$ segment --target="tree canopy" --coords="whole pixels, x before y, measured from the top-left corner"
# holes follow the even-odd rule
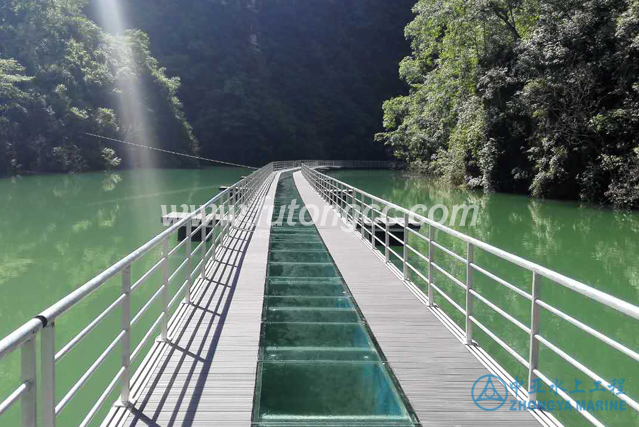
[[[101,142],[85,134],[90,132],[112,137],[130,138],[132,129],[121,129],[123,110],[118,107],[123,88],[118,86],[118,76],[125,73],[145,86],[145,99],[141,99],[157,132],[153,145],[196,152],[198,147],[176,96],[179,86],[179,79],[167,77],[164,70],[150,54],[148,37],[140,31],[129,31],[119,36],[109,35],[83,14],[87,4],[84,0],[50,1],[0,0],[0,155],[0,175],[19,172],[78,171],[103,168],[105,164],[118,165],[117,157]],[[120,45],[124,45],[133,52],[130,61],[122,61]],[[162,159],[164,165],[177,165],[180,159]],[[127,159],[136,159],[134,154]]]
[[[396,155],[414,168],[458,185],[502,191],[530,192],[534,197],[577,198],[586,201],[612,203],[621,207],[639,208],[639,60],[639,1],[631,0],[420,0],[414,8],[415,18],[405,29],[412,44],[412,54],[401,62],[401,77],[410,87],[410,95],[393,98],[385,103],[384,131],[376,138],[392,147]]]

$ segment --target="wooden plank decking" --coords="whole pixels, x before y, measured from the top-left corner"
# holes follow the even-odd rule
[[[103,423],[102,427],[139,426],[250,426],[257,363],[260,327],[270,230],[267,218],[279,175],[275,173],[275,178],[261,199],[248,214],[241,225],[218,251],[217,262],[210,262],[207,267],[206,280],[197,282],[194,287],[195,291],[190,305],[183,304],[182,309],[172,319],[169,344],[158,342],[136,374],[133,406],[129,408],[113,408]]]
[[[471,390],[474,382],[481,377],[491,373],[404,284],[355,233],[344,231],[342,221],[335,219],[336,213],[332,211],[327,215],[326,225],[316,224],[323,239],[343,277],[423,426],[529,426],[552,425],[546,416],[525,411],[510,411],[510,405],[506,404],[497,411],[489,412],[482,410],[472,401]],[[294,179],[304,203],[321,207],[326,205],[300,172],[295,172]]]

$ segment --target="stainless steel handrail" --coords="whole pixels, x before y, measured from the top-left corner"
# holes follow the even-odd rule
[[[540,298],[541,278],[544,278],[639,321],[639,307],[537,264],[454,230],[398,205],[380,198],[322,173],[303,163],[301,167],[303,175],[320,196],[357,230],[358,226],[361,238],[369,243],[372,250],[376,250],[377,242],[382,248],[389,268],[399,270],[389,261],[388,225],[393,215],[402,215],[406,221],[411,219],[429,227],[428,238],[406,227],[406,234],[416,235],[428,243],[429,254],[421,254],[418,248],[410,246],[405,236],[403,257],[392,251],[403,267],[397,273],[407,282],[412,283],[409,270],[417,274],[428,286],[426,298],[430,307],[434,304],[434,290],[465,317],[465,340],[467,344],[477,344],[473,340],[473,325],[480,328],[528,370],[528,385],[539,379],[551,387],[555,384],[539,369],[539,347],[540,343],[594,381],[599,382],[615,396],[639,413],[639,403],[579,362],[558,346],[550,342],[541,334],[539,325],[540,309],[544,309],[639,362],[639,354],[621,343],[568,315]],[[473,276],[475,272],[483,274],[497,283],[531,301],[531,325],[525,325],[497,305],[488,300],[473,288]],[[529,335],[529,358],[524,358],[474,317],[473,312],[473,302],[475,298]],[[473,251],[478,248],[532,273],[532,296],[476,264]],[[443,253],[466,265],[466,283],[462,282],[433,261],[433,248],[438,248]],[[434,283],[433,270],[437,270],[464,290],[466,298],[465,308],[456,303],[453,298]],[[461,241],[466,244],[466,257],[462,256],[436,242],[434,230],[438,230]],[[417,252],[420,258],[428,262],[428,277],[409,261],[408,251]],[[578,411],[591,423],[599,426],[603,424],[587,411]],[[377,229],[386,231],[386,241],[375,237]],[[562,395],[576,410],[579,404],[567,395]],[[385,229],[375,220],[381,216],[385,221]],[[378,204],[379,209],[373,209],[373,204]]]

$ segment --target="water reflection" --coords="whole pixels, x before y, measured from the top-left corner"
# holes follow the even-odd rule
[[[113,191],[116,187],[118,183],[122,181],[122,179],[120,175],[116,173],[106,173],[103,182],[102,187],[104,192],[108,192]]]

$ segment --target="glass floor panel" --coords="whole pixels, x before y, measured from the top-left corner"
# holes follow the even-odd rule
[[[276,276],[301,277],[339,277],[339,272],[332,262],[320,263],[310,263],[296,262],[297,263],[274,262],[270,261],[268,267],[268,277]]]
[[[310,298],[306,297],[267,297],[264,313],[264,321],[269,322],[315,322],[338,323],[355,323],[360,321],[359,317],[349,297],[314,297]]]
[[[271,251],[269,259],[275,262],[332,262],[331,256],[325,251],[307,251],[300,250],[296,251]]]
[[[400,390],[374,341],[343,280],[309,215],[305,213],[309,225],[300,224],[301,201],[290,172],[282,175],[277,186],[274,221],[283,219],[284,223],[272,227],[260,342],[259,362],[253,413],[253,426],[415,426],[417,420],[402,397]],[[290,204],[294,199],[298,206],[293,212],[294,224],[285,223],[291,212]]]
[[[280,227],[271,231],[272,236],[282,237],[283,236],[305,236],[303,237],[311,236],[319,238],[319,234],[315,231],[306,229],[303,227]]]
[[[293,247],[290,244],[300,243],[305,244],[324,244],[320,237],[317,233],[298,234],[286,233],[276,233],[271,235],[271,242],[285,242],[288,244],[284,247]]]
[[[333,361],[366,362],[370,362],[381,361],[380,356],[374,348],[356,348],[334,347],[265,347],[260,354],[260,360],[267,361],[282,361],[313,362],[322,361],[326,362]]]
[[[271,277],[267,278],[267,283],[280,284],[296,284],[319,285],[339,285],[343,287],[343,283],[341,277],[297,277],[280,276],[276,277]]]
[[[342,285],[338,284],[306,283],[302,282],[298,283],[274,283],[269,280],[266,290],[266,295],[271,296],[347,296],[348,294]]]
[[[297,346],[306,347],[334,347],[357,348],[373,348],[373,344],[369,337],[365,327],[359,323],[342,323],[338,324],[322,323],[265,323],[262,335],[262,342],[265,347],[293,347]]]
[[[351,297],[266,297],[266,304],[267,308],[290,307],[328,308],[335,308],[355,310],[355,308],[350,298]]]
[[[270,247],[272,251],[277,250],[325,250],[324,243],[320,240],[313,242],[304,241],[298,242],[292,242],[286,239],[280,240],[273,240],[272,238],[271,242]]]
[[[284,425],[288,424],[303,425],[386,426],[413,426],[415,421],[405,407],[391,380],[387,366],[382,363],[324,363],[320,362],[310,363],[287,362],[279,363],[264,362],[259,365],[258,376],[259,399],[256,403],[254,418],[260,425]]]
[[[334,323],[357,322],[359,321],[358,315],[356,311],[347,309],[294,307],[277,307],[273,308],[267,308],[264,320],[268,322],[313,322]]]

